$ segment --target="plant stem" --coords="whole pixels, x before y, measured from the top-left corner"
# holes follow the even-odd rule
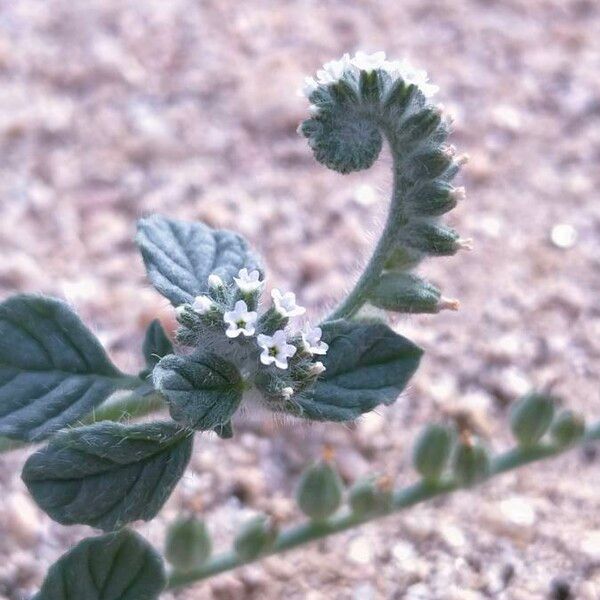
[[[278,554],[318,539],[356,527],[365,523],[379,519],[435,497],[450,493],[461,487],[450,478],[434,483],[419,482],[394,492],[391,506],[386,509],[360,516],[353,513],[346,507],[327,521],[319,523],[309,522],[291,527],[281,532],[269,550],[252,559],[241,561],[233,550],[216,555],[201,567],[186,573],[173,572],[169,579],[168,590],[203,580],[221,573],[264,558],[271,555]],[[528,464],[558,455],[576,446],[561,447],[553,443],[544,443],[528,448],[517,447],[497,456],[492,462],[488,479]],[[577,445],[593,441],[600,440],[600,421],[586,431]]]
[[[393,189],[392,198],[385,225],[375,249],[370,259],[354,287],[348,295],[332,313],[325,320],[331,320],[345,318],[350,318],[355,315],[366,302],[370,291],[378,281],[396,241],[399,224],[402,220],[402,196],[400,189],[399,173],[401,172],[399,154],[396,150],[391,132],[385,131],[392,152],[394,165],[393,172]]]
[[[80,422],[72,425],[76,427],[106,420],[115,421],[120,421],[126,418],[139,418],[154,412],[164,409],[166,405],[163,396],[157,391],[143,387],[139,390],[134,390],[127,396],[113,400],[109,399],[103,404]],[[0,454],[8,452],[31,445],[35,442],[24,442],[0,436]]]

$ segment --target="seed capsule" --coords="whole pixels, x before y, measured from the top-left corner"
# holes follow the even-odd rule
[[[413,454],[413,463],[415,468],[423,477],[426,481],[433,482],[439,480],[449,458],[453,437],[452,432],[445,426],[435,425],[428,425],[420,434],[415,444]]]
[[[489,474],[490,462],[488,452],[484,447],[477,443],[469,443],[461,442],[456,447],[453,458],[453,473],[456,480],[461,486],[469,487],[485,478]]]
[[[555,401],[552,397],[545,395],[536,393],[532,393],[525,396],[515,404],[511,412],[510,419],[511,429],[515,438],[520,446],[526,447],[535,446],[548,430],[551,424],[553,418]]]
[[[177,571],[189,571],[204,564],[211,554],[212,545],[210,536],[203,521],[191,517],[180,519],[172,524],[168,531],[165,546],[165,556]]]
[[[263,515],[259,515],[244,525],[239,533],[236,537],[234,543],[235,552],[241,560],[250,560],[269,549],[272,545],[277,535],[277,530],[268,517]]]
[[[301,510],[314,521],[321,521],[326,519],[338,509],[342,501],[343,485],[339,475],[327,461],[322,460],[309,467],[302,475],[296,494],[296,500]]]
[[[585,432],[585,423],[584,418],[570,410],[565,410],[558,415],[552,424],[550,431],[552,438],[559,446],[564,447],[568,446],[575,442],[582,437]]]

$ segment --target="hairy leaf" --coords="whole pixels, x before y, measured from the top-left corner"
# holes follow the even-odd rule
[[[49,569],[40,591],[32,600],[156,600],[166,585],[166,575],[162,559],[149,543],[136,533],[128,530],[121,531],[83,540],[63,556]]]
[[[127,377],[112,364],[98,341],[64,302],[55,299],[31,295],[17,295],[0,304],[0,434],[22,440],[39,440],[76,421],[90,412],[118,389],[128,385]]]
[[[346,421],[352,420],[382,404],[388,405],[394,402],[418,367],[422,350],[409,340],[393,332],[387,325],[377,322],[360,322],[338,320],[323,324],[323,338],[329,345],[329,349],[323,360],[326,370],[308,396],[301,396],[294,400],[293,409],[300,417],[316,420]]]
[[[140,376],[143,380],[150,374],[152,370],[162,357],[170,354],[174,351],[172,343],[165,332],[159,320],[155,319],[148,326],[142,348],[144,357],[146,362],[146,368],[140,372]]]
[[[128,425],[105,421],[92,425],[61,432],[44,448],[32,455],[24,466],[22,478],[38,505],[52,518],[62,524],[86,524],[105,530],[115,529],[137,519],[150,520],[157,514],[183,473],[191,455],[192,437],[172,422]]]
[[[192,302],[194,297],[207,291],[208,287],[207,281],[210,274],[215,274],[228,283],[241,268],[260,269],[258,261],[250,250],[246,241],[238,234],[225,230],[215,230],[201,223],[194,223],[167,219],[159,215],[153,215],[138,222],[137,241],[151,282],[160,293],[170,300],[174,306]]]
[[[228,434],[230,427],[230,418],[237,409],[242,398],[243,382],[235,366],[216,355],[197,352],[189,356],[170,355],[162,359],[153,371],[154,383],[157,389],[166,396],[172,418],[186,427],[203,430],[216,428],[218,432]]]

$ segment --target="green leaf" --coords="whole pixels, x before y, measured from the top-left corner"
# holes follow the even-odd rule
[[[137,519],[150,520],[156,515],[183,474],[191,454],[193,437],[172,422],[128,425],[105,421],[59,433],[48,445],[31,456],[24,466],[22,478],[37,503],[51,518],[64,525],[85,524],[105,530],[115,529]]]
[[[388,405],[394,402],[418,367],[422,350],[409,340],[395,333],[385,324],[378,322],[361,322],[338,320],[322,324],[324,342],[329,343],[329,349],[322,361],[327,369],[306,397],[300,396],[294,400],[293,412],[302,417],[313,420],[346,421],[352,420],[382,404]]]
[[[156,600],[166,585],[166,575],[162,559],[149,543],[136,533],[128,530],[122,530],[118,532],[85,539],[65,554],[49,569],[40,591],[32,600]]]
[[[0,434],[22,440],[40,440],[78,420],[90,412],[119,388],[129,387],[130,380],[113,365],[98,341],[64,302],[55,299],[31,295],[17,295],[0,304]]]
[[[172,418],[186,427],[201,430],[209,430],[215,428],[219,431],[227,433],[230,428],[229,421],[241,402],[244,382],[235,366],[216,355],[197,352],[188,356],[170,355],[160,360],[153,373],[154,383],[157,389],[167,398]]]
[[[144,357],[146,362],[146,368],[140,372],[140,377],[145,380],[162,357],[174,353],[173,344],[165,332],[159,320],[155,319],[150,324],[146,332],[142,348]]]
[[[242,267],[261,270],[258,261],[250,250],[246,241],[238,234],[225,230],[215,230],[201,223],[195,223],[166,219],[158,214],[139,220],[136,240],[141,252],[150,279],[155,288],[175,306],[192,302],[194,298],[208,290],[207,280],[209,275],[214,273],[226,282],[230,282]]]

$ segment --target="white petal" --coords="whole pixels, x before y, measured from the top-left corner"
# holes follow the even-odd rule
[[[229,327],[225,332],[227,337],[230,338],[234,338],[238,337],[242,332],[242,329],[238,328]]]

